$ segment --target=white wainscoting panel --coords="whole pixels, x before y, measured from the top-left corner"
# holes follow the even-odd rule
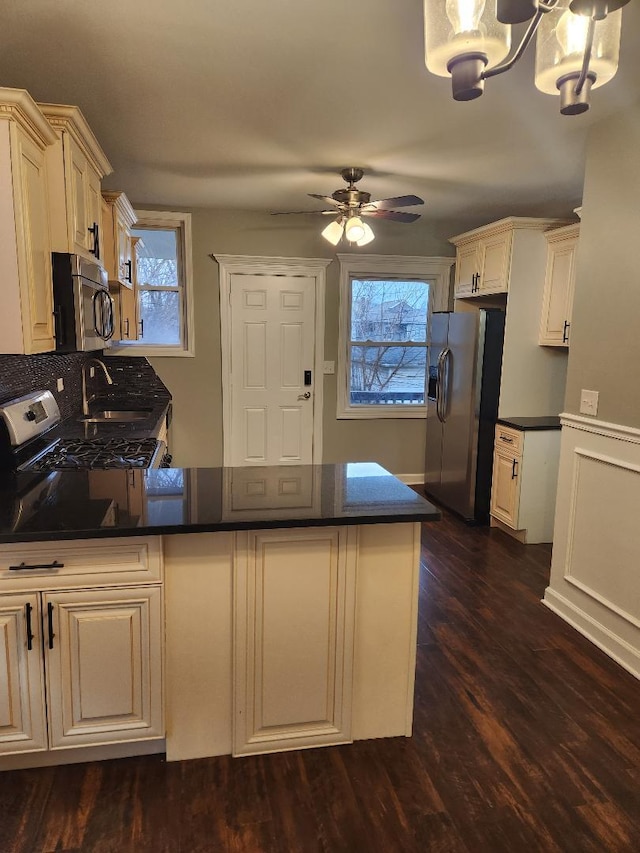
[[[543,602],[635,675],[640,676],[640,431],[564,414],[553,554],[550,583]]]

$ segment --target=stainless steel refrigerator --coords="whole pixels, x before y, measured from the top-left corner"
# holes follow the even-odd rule
[[[426,451],[425,458],[425,493],[471,522],[488,523],[489,517],[495,423],[497,418],[504,333],[505,313],[498,309],[482,309],[466,312],[436,312],[432,316],[429,350]]]

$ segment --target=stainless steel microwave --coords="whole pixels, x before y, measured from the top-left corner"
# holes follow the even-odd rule
[[[108,288],[108,276],[103,267],[78,255],[54,252],[52,256],[56,352],[67,352],[101,350],[110,346],[114,331],[114,303]]]

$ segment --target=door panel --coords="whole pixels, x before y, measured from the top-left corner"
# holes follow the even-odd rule
[[[352,535],[347,528],[324,528],[320,529],[251,532],[241,537],[241,555],[235,570],[235,589],[243,591],[236,597],[236,691],[234,731],[234,754],[245,754],[350,741],[351,710],[350,706],[354,625],[355,552],[348,544]]]
[[[465,517],[473,517],[471,470],[471,449],[477,430],[475,406],[476,397],[475,376],[477,364],[478,316],[475,312],[451,314],[448,343],[450,355],[447,361],[445,399],[446,420],[443,433],[441,496],[445,504]]]
[[[438,419],[436,407],[436,396],[438,392],[437,372],[439,356],[447,345],[450,313],[433,313],[431,318],[430,331],[430,341],[428,352],[429,377],[427,395],[426,445],[425,452],[425,489],[435,497],[438,497],[441,480],[443,425]]]
[[[161,649],[162,616],[160,587],[142,587],[129,589],[59,592],[43,594],[44,613],[52,604],[53,648],[46,648],[51,748],[63,748],[73,745],[102,743],[162,736]]]
[[[41,645],[40,613],[37,593],[6,595],[0,596],[0,754],[40,751],[47,749],[44,692],[44,678]],[[32,648],[28,650],[26,606],[31,607],[30,618],[33,637],[31,644]]]
[[[301,276],[253,275],[236,273],[231,276],[231,319],[230,336],[231,358],[231,430],[227,439],[231,449],[231,465],[253,465],[308,464],[312,463],[314,398],[313,386],[304,386],[304,371],[313,369],[315,354],[315,278]]]

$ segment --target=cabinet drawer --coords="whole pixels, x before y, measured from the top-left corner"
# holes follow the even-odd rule
[[[0,591],[50,590],[89,586],[142,584],[156,582],[162,579],[162,557],[160,537],[129,537],[131,538],[29,543],[22,543],[0,546]],[[24,563],[24,568],[12,569],[11,566],[19,566]]]
[[[495,450],[508,451],[518,456],[522,454],[523,440],[523,432],[497,424],[495,436]]]

